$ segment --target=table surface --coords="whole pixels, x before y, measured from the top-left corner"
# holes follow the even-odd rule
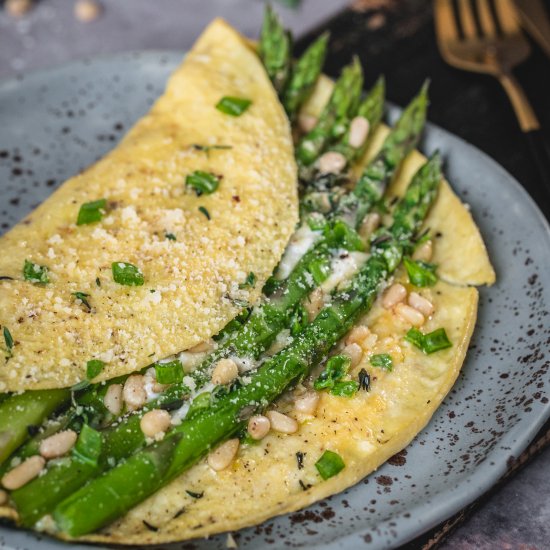
[[[327,72],[335,74],[359,43],[369,84],[382,72],[387,75],[389,99],[403,105],[426,77],[432,77],[430,119],[481,148],[499,162],[532,192],[536,192],[536,175],[528,160],[527,151],[506,98],[496,82],[489,78],[457,71],[446,66],[437,52],[429,3],[424,0],[354,0],[353,9],[331,23],[333,38]],[[43,0],[23,19],[13,19],[0,10],[0,81],[24,72],[60,65],[74,59],[129,50],[154,49],[185,50],[191,45],[203,26],[215,16],[222,16],[250,37],[257,37],[265,4],[260,0],[103,0],[104,12],[92,23],[81,23],[73,17],[72,3],[65,0]],[[550,449],[549,447],[500,489],[491,493],[462,525],[448,537],[441,547],[447,549],[513,549],[536,550],[548,548],[550,538]],[[308,36],[328,19],[348,4],[348,0],[303,0],[296,9],[277,6],[287,25],[298,35]],[[550,72],[550,61],[536,50],[531,58],[519,68],[518,74],[541,119],[544,128],[550,128],[550,80],[538,78],[542,71]]]

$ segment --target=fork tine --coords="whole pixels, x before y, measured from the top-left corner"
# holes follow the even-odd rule
[[[471,38],[475,38],[477,36],[475,22],[473,14],[472,6],[470,0],[458,0],[458,9],[460,16],[461,23],[465,39]]]
[[[494,38],[497,33],[496,25],[491,12],[489,4],[489,0],[477,0],[477,6],[480,24],[483,33],[486,38]]]
[[[515,16],[515,8],[510,0],[498,0],[494,2],[495,10],[500,21],[500,25],[504,34],[514,34],[520,32],[519,25]]]
[[[446,49],[446,40],[451,39],[458,39],[458,30],[453,11],[451,1],[453,0],[435,0],[435,19],[437,36],[440,48],[441,50]]]

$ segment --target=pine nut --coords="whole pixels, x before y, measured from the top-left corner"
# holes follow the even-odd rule
[[[345,167],[347,162],[344,156],[340,153],[332,151],[330,151],[323,154],[319,159],[319,169],[321,173],[338,173],[342,171]]]
[[[407,295],[406,288],[402,285],[398,283],[395,283],[385,291],[382,300],[382,304],[385,309],[391,309],[399,303],[404,301]]]
[[[41,441],[39,448],[40,455],[47,459],[61,457],[71,450],[75,444],[77,439],[77,433],[72,430],[66,430],[55,434]]]
[[[418,247],[414,252],[412,257],[414,260],[418,260],[428,262],[432,259],[433,253],[433,244],[432,240],[428,240]]]
[[[271,424],[271,428],[276,431],[281,433],[290,434],[295,433],[298,429],[298,424],[296,420],[288,416],[277,411],[272,410],[265,413]]]
[[[123,388],[123,398],[129,410],[136,410],[142,407],[146,403],[147,397],[146,391],[144,385],[144,375],[131,375],[126,381]]]
[[[107,389],[103,401],[104,405],[111,414],[117,416],[121,413],[122,409],[122,398],[123,388],[122,384],[111,384]]]
[[[425,322],[425,318],[421,312],[414,308],[400,302],[395,308],[395,312],[406,321],[412,325],[416,327],[422,326]]]
[[[421,313],[426,317],[430,317],[434,312],[434,306],[430,301],[419,294],[415,292],[410,292],[408,299],[408,304],[412,307],[417,310]]]
[[[358,365],[361,361],[363,354],[363,350],[357,343],[352,343],[345,346],[342,351],[342,354],[347,355],[351,360],[351,369]]]
[[[311,292],[307,300],[305,301],[304,306],[308,314],[309,320],[312,321],[322,309],[324,305],[324,291],[319,287]]]
[[[270,420],[266,416],[260,415],[254,415],[249,420],[247,429],[249,434],[253,439],[258,440],[262,439],[269,433],[271,426]]]
[[[357,116],[352,119],[350,126],[349,139],[349,144],[351,147],[358,148],[362,146],[365,142],[369,132],[370,126],[368,119],[362,116]]]
[[[207,340],[198,344],[193,347],[188,349],[187,352],[192,353],[202,353],[211,351],[214,347],[214,342],[211,338]]]
[[[314,128],[317,123],[317,118],[314,116],[305,114],[301,114],[298,118],[298,123],[300,130],[304,133],[308,133]]]
[[[211,379],[212,383],[218,385],[225,385],[230,383],[237,378],[239,372],[237,364],[232,359],[224,358],[218,361],[213,371]]]
[[[315,415],[320,399],[320,395],[315,391],[308,391],[295,399],[294,406],[296,411],[302,414],[309,415]]]
[[[8,496],[7,492],[1,489],[0,490],[0,506],[1,506],[5,505],[8,501]]]
[[[145,436],[150,437],[154,437],[167,431],[171,424],[171,416],[166,410],[158,409],[154,409],[144,414],[140,421],[140,427]]]
[[[223,443],[208,455],[207,461],[209,465],[213,470],[218,471],[224,470],[226,468],[232,463],[239,449],[239,439],[235,438],[236,439],[231,439]]]
[[[77,19],[82,22],[89,22],[93,21],[98,18],[101,12],[101,7],[99,3],[94,0],[78,0],[74,7],[74,14]]]
[[[353,328],[348,334],[345,340],[346,345],[352,344],[356,344],[361,345],[362,342],[371,335],[371,333],[367,326],[359,325]]]
[[[376,212],[367,214],[363,220],[359,229],[359,235],[363,240],[367,240],[372,234],[379,227],[381,220],[380,214]]]
[[[20,488],[39,475],[45,465],[45,460],[42,456],[34,455],[27,459],[4,475],[2,479],[2,485],[9,490],[15,490]]]

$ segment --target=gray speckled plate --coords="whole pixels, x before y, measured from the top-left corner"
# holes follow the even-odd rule
[[[423,148],[427,152],[438,148],[445,154],[448,178],[464,201],[469,203],[487,244],[497,273],[498,283],[490,289],[482,289],[478,325],[460,378],[426,429],[406,449],[358,485],[301,512],[288,515],[234,534],[240,548],[288,547],[355,548],[366,543],[371,548],[386,548],[403,543],[450,516],[488,489],[502,476],[508,465],[524,449],[550,414],[547,392],[549,381],[547,353],[550,339],[550,286],[542,284],[550,272],[550,231],[539,210],[515,180],[485,155],[439,128],[428,127]],[[150,52],[95,59],[36,74],[0,85],[0,220],[2,233],[48,196],[57,185],[106,153],[161,92],[167,76],[181,58],[181,53]],[[0,547],[50,550],[64,546],[60,543],[6,527],[0,530]],[[203,549],[225,548],[225,536],[219,536],[188,546]]]

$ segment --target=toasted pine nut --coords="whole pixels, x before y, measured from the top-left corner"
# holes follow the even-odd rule
[[[351,360],[351,368],[353,368],[359,364],[362,358],[363,354],[363,350],[357,343],[352,343],[345,346],[342,351],[342,354],[347,355]]]
[[[296,411],[303,414],[308,415],[314,415],[317,409],[318,404],[320,399],[320,395],[315,391],[308,391],[295,399],[294,406]]]
[[[214,346],[214,343],[212,339],[208,339],[208,340],[202,342],[187,350],[190,353],[199,353],[208,352],[212,350]]]
[[[123,398],[129,410],[136,410],[142,407],[145,403],[147,399],[146,391],[144,385],[144,375],[130,375],[126,381],[123,388]]]
[[[330,151],[323,154],[319,159],[319,169],[321,173],[338,173],[342,171],[345,167],[347,162],[344,156],[340,153],[332,151]]]
[[[346,337],[345,342],[346,345],[355,343],[356,344],[361,345],[362,342],[372,334],[368,328],[368,327],[361,325],[357,325],[350,331]]]
[[[97,1],[93,0],[78,0],[74,7],[74,14],[77,19],[82,22],[89,22],[93,21],[99,17],[101,10],[101,6]]]
[[[385,309],[391,309],[399,303],[404,301],[407,295],[406,288],[402,285],[398,283],[395,283],[386,290],[383,296],[382,300],[382,304]]]
[[[171,416],[166,410],[158,409],[154,409],[144,414],[140,421],[140,427],[142,432],[148,437],[154,437],[166,431],[171,426]]]
[[[39,475],[45,465],[45,459],[39,455],[34,455],[29,458],[5,474],[2,479],[2,485],[9,490],[15,490],[20,488]]]
[[[240,442],[236,437],[235,439],[231,439],[223,443],[208,455],[207,461],[209,465],[213,470],[218,471],[224,470],[226,468],[232,463],[238,451]]]
[[[319,287],[318,287],[310,293],[307,300],[305,300],[304,305],[305,308],[308,313],[309,319],[310,321],[314,319],[323,307],[324,305],[324,294],[323,290]]]
[[[269,433],[271,426],[270,420],[266,416],[260,415],[254,415],[249,420],[247,429],[249,434],[253,439],[258,440],[262,439]]]
[[[419,294],[415,292],[411,292],[408,297],[408,304],[415,309],[422,313],[425,317],[429,317],[433,314],[434,310],[434,306],[430,301]]]
[[[428,240],[418,247],[414,252],[412,256],[414,260],[417,260],[429,262],[432,258],[433,254],[433,244],[432,240]]]
[[[42,456],[47,459],[61,457],[71,450],[76,442],[77,438],[77,433],[72,430],[65,430],[46,438],[40,442],[39,451]]]
[[[237,364],[231,359],[227,358],[223,358],[217,362],[212,374],[211,380],[213,384],[220,385],[225,385],[230,383],[237,378],[239,372]]]
[[[352,119],[350,126],[349,139],[349,144],[351,147],[358,148],[364,144],[369,132],[370,126],[368,119],[362,116],[357,116]]]
[[[363,220],[359,229],[359,234],[361,238],[365,240],[372,235],[373,232],[379,227],[381,220],[380,214],[376,212],[368,213]]]
[[[314,128],[317,123],[317,117],[310,115],[305,114],[301,114],[298,118],[298,124],[301,131],[305,133],[310,132]]]
[[[8,502],[8,496],[7,492],[1,489],[0,490],[0,507]]]
[[[412,325],[418,327],[424,324],[425,319],[422,313],[416,309],[406,304],[400,303],[395,308],[395,312],[406,321]]]
[[[122,398],[123,386],[120,384],[111,384],[107,389],[103,401],[104,405],[110,413],[117,416],[121,413],[122,407]]]
[[[296,420],[288,416],[277,411],[272,410],[265,413],[271,424],[272,429],[278,432],[287,434],[291,434],[295,433],[298,429],[298,424]]]

